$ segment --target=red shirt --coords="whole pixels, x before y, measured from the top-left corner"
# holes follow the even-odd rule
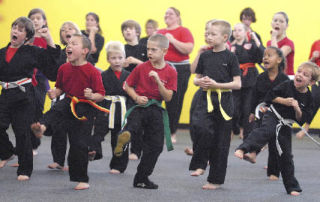
[[[181,26],[173,30],[164,29],[160,29],[157,33],[158,33],[165,35],[167,33],[169,33],[173,35],[173,37],[179,41],[186,43],[191,42],[193,45],[194,41],[193,37],[191,33],[187,28]],[[167,54],[165,56],[165,60],[167,61],[176,62],[180,62],[189,59],[189,55],[187,55],[180,53],[170,42]]]
[[[158,73],[158,74],[166,89],[176,91],[177,89],[177,73],[175,69],[169,65],[167,63],[165,67],[161,69],[157,69],[153,67],[150,61],[145,62],[139,65],[131,72],[129,76],[126,80],[127,85],[131,86],[129,87],[134,87],[137,94],[141,96],[145,96],[149,99],[163,100],[161,99],[163,99],[160,94],[157,83],[156,82],[153,77],[149,77],[149,72],[152,70]]]
[[[123,72],[119,71],[113,71],[117,78],[120,79],[121,73]]]
[[[46,42],[45,38],[39,37],[35,37],[33,43],[33,45],[41,48],[47,49],[47,40]]]
[[[279,49],[280,48],[284,46],[288,46],[290,47],[292,51],[287,55],[286,60],[287,64],[287,68],[285,73],[288,75],[294,75],[294,54],[295,50],[294,49],[294,45],[293,41],[286,37],[277,43]],[[271,46],[271,41],[270,39],[267,43],[267,47]]]
[[[315,41],[312,45],[309,57],[309,59],[311,58],[314,51],[319,51],[320,53],[320,40],[316,40],[318,41]],[[320,57],[319,57],[315,59],[315,63],[320,67]]]
[[[13,48],[9,46],[6,52],[6,62],[9,63],[15,54],[17,52],[18,48]]]
[[[84,96],[84,88],[88,88],[92,89],[93,93],[98,93],[104,96],[105,94],[105,90],[102,81],[101,75],[99,71],[90,63],[80,66],[72,66],[71,63],[66,63],[61,65],[58,71],[57,78],[55,86],[71,96],[76,96],[77,98],[86,99]]]

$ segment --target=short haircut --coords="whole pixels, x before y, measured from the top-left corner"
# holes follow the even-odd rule
[[[125,53],[125,49],[123,44],[119,41],[109,41],[106,45],[106,49],[107,57],[108,59],[109,54],[112,53],[120,53],[124,55],[124,57],[126,56]]]
[[[145,26],[146,28],[148,24],[151,24],[153,28],[156,28],[157,30],[158,26],[158,22],[152,19],[148,19],[146,22]]]
[[[99,21],[99,17],[96,13],[92,12],[90,12],[86,14],[86,19],[88,16],[92,16],[94,18],[98,25],[98,33],[101,34],[102,34],[102,32]]]
[[[18,26],[20,28],[25,28],[27,41],[33,38],[33,37],[35,33],[35,31],[34,26],[32,22],[29,18],[24,17],[20,17],[18,18],[12,23],[11,28],[14,26]]]
[[[221,30],[220,28],[222,34],[226,34],[228,37],[227,41],[228,39],[229,41],[230,35],[231,37],[232,29],[230,23],[224,20],[213,20],[215,21],[211,22],[211,26],[220,26]]]
[[[273,46],[268,46],[270,47],[267,47],[265,51],[268,49],[272,49],[275,50],[275,51],[279,58],[280,56],[281,60],[281,61],[279,65],[278,66],[278,71],[281,72],[284,70],[287,64],[286,63],[286,59],[282,51],[282,50],[277,47]]]
[[[87,48],[89,50],[87,55],[86,56],[87,59],[89,55],[91,50],[91,42],[85,35],[81,34],[74,34],[71,36],[76,37],[77,37],[81,38],[82,46],[83,48]]]
[[[298,69],[301,68],[309,68],[311,71],[311,80],[313,81],[317,81],[315,82],[319,81],[320,77],[320,70],[318,65],[312,62],[308,61],[309,62],[303,62],[298,68]]]
[[[169,45],[169,41],[167,37],[161,34],[155,34],[151,36],[150,37],[148,40],[149,41],[158,42],[158,46],[161,48],[166,49],[168,49]]]
[[[135,28],[136,32],[138,35],[138,39],[140,38],[141,30],[140,24],[137,22],[133,20],[126,20],[128,21],[124,21],[121,25],[121,30],[123,34],[123,31],[127,28]]]
[[[35,8],[31,10],[28,14],[28,18],[31,18],[32,15],[39,13],[41,14],[43,19],[46,21],[46,26],[47,24],[47,19],[45,13],[42,9],[38,8]]]
[[[241,25],[247,33],[248,29],[246,25],[242,23],[238,23],[234,25],[234,28],[239,25]]]
[[[63,27],[66,25],[71,26],[75,31],[76,29],[76,34],[81,34],[81,32],[78,26],[74,23],[70,21],[67,21],[63,23],[60,29],[60,41],[63,45],[67,45],[67,42],[63,41],[62,34]]]
[[[273,15],[279,14],[283,15],[285,19],[287,24],[288,24],[289,20],[288,16],[285,12],[281,11],[276,13]]]
[[[240,14],[240,21],[242,21],[243,16],[250,17],[252,22],[254,22],[252,23],[256,22],[256,20],[255,13],[253,9],[249,7],[248,7],[244,9],[243,9]]]

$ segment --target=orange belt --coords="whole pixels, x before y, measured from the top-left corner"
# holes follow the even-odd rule
[[[248,68],[255,68],[255,63],[243,63],[245,64],[240,64],[240,69],[243,70],[243,71],[242,75],[245,76],[246,76],[248,72]]]
[[[67,95],[67,97],[71,98],[70,106],[71,108],[72,113],[77,119],[82,121],[86,121],[88,119],[85,116],[79,117],[78,116],[75,109],[76,104],[80,103],[81,102],[90,104],[90,105],[99,110],[106,113],[109,113],[109,110],[98,105],[94,102],[90,100],[84,99],[78,99],[77,97],[73,96]]]

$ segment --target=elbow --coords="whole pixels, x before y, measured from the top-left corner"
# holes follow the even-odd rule
[[[237,82],[235,88],[237,90],[241,89],[242,85],[241,81],[239,82]]]

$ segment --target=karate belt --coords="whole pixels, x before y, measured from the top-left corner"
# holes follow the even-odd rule
[[[72,114],[75,115],[73,116],[79,120],[84,121],[88,120],[85,116],[79,117],[76,112],[75,108],[76,104],[81,103],[79,102],[86,103],[99,110],[106,113],[109,113],[109,110],[98,105],[94,102],[90,100],[84,99],[78,99],[77,97],[69,95],[67,95],[71,100],[70,105]]]
[[[258,104],[256,108],[255,109],[255,117],[258,119],[262,118],[260,116],[260,112],[264,113],[265,112],[261,109],[268,106],[267,105],[265,102],[261,102],[263,103]]]
[[[105,100],[111,101],[109,117],[109,128],[113,129],[114,128],[114,124],[116,108],[116,103],[119,102],[120,102],[121,106],[121,123],[123,123],[125,119],[126,109],[126,97],[122,96],[115,95],[117,96],[105,96]]]
[[[228,121],[232,119],[232,117],[231,117],[226,113],[222,107],[221,102],[221,98],[222,92],[232,92],[232,90],[230,89],[217,89],[211,88],[213,89],[208,89],[207,92],[207,110],[209,113],[213,111],[214,110],[214,106],[212,105],[211,94],[212,91],[217,93],[218,97],[219,104],[219,108],[222,115],[225,120]]]
[[[162,107],[161,102],[157,101],[159,100],[157,100],[153,99],[149,100],[147,104],[143,105],[136,105],[132,107],[127,111],[125,115],[125,119],[123,123],[122,124],[122,130],[126,124],[127,117],[128,117],[135,108],[140,107],[146,108],[152,105],[155,105],[161,108],[162,110],[163,119],[164,131],[166,142],[167,151],[170,151],[174,149],[172,144],[171,137],[171,133],[169,125],[169,119],[167,110]]]
[[[279,133],[281,129],[282,126],[287,126],[291,128],[293,123],[296,123],[303,132],[315,143],[319,146],[320,146],[320,143],[313,138],[305,129],[294,120],[290,119],[284,119],[276,110],[272,104],[269,109],[269,110],[275,114],[279,121],[279,122],[276,127],[276,146],[280,157],[283,152],[280,145],[278,138],[279,137]]]
[[[180,62],[176,62],[166,61],[169,65],[176,69],[176,65],[185,65],[190,64],[190,61],[188,60],[184,60]]]
[[[9,89],[18,87],[21,91],[26,92],[25,87],[21,85],[23,85],[29,83],[33,82],[31,78],[24,78],[16,81],[10,82],[4,82],[0,81],[1,86],[5,89]]]
[[[242,75],[245,76],[247,75],[249,67],[250,68],[255,68],[255,63],[243,63],[245,64],[240,64],[240,69],[244,71],[243,72]]]

